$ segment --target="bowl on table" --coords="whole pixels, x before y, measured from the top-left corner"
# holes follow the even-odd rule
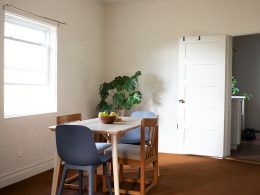
[[[107,124],[113,124],[115,122],[116,116],[103,116],[99,117],[102,122],[102,123]]]

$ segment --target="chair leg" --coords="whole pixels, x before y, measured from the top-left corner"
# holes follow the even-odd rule
[[[64,168],[64,163],[63,165],[61,161],[60,165],[60,169],[58,177],[58,181],[61,181],[62,175]],[[66,179],[65,182],[66,184]]]
[[[98,179],[97,170],[96,168],[94,175],[94,192],[97,192],[97,183]]]
[[[113,162],[111,160],[110,164],[111,176],[113,179]]]
[[[102,188],[103,192],[107,192],[107,185],[108,185],[106,181],[106,176],[103,175],[102,177]],[[104,174],[104,168],[103,170],[103,174]]]
[[[143,164],[140,168],[140,195],[144,195],[145,193],[145,168]]]
[[[108,185],[106,181],[106,176],[104,176],[105,172],[104,171],[104,166],[103,168],[103,178],[102,176],[103,180],[103,186],[102,184],[103,188],[103,192],[107,192],[108,190],[107,185]],[[113,167],[112,162],[109,161],[107,165],[107,166],[108,171],[110,167],[111,172],[110,170],[111,173],[111,177],[109,177],[113,179]],[[111,181],[110,182],[111,184]]]
[[[103,163],[103,172],[105,175],[106,179],[106,183],[109,190],[109,194],[112,195],[112,190],[111,183],[108,171],[108,167],[107,163]]]
[[[56,194],[61,195],[62,193],[63,188],[65,181],[65,180],[67,176],[68,169],[66,165],[65,165],[63,169],[62,178],[61,177],[60,187],[59,185],[58,193]]]
[[[156,162],[153,162],[153,182],[154,184],[158,184],[158,177],[159,173],[158,160],[154,161]]]
[[[79,191],[80,195],[84,194],[83,193],[82,184],[83,186],[83,170],[79,170]]]
[[[123,168],[124,168],[122,164],[120,164],[119,169],[119,182],[123,181]]]
[[[89,179],[89,185],[88,189],[89,193],[87,194],[92,195],[94,194],[94,180],[95,168],[97,167],[93,166],[89,166],[87,170],[88,172],[89,177],[88,175]]]

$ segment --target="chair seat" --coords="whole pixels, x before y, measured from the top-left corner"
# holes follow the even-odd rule
[[[133,160],[140,160],[140,153],[141,149],[140,145],[124,144],[118,144],[118,157],[121,158],[125,158]],[[105,150],[105,154],[112,154],[112,148],[110,148]]]
[[[126,138],[123,138],[118,140],[119,143],[124,144],[140,144],[140,138],[138,137],[136,138],[128,138],[130,139]]]
[[[108,162],[112,160],[112,155],[108,154],[104,155],[100,155],[100,158],[102,162]]]
[[[99,154],[103,154],[105,152],[103,151],[111,147],[111,144],[110,143],[100,142],[95,142],[96,146],[97,149]]]

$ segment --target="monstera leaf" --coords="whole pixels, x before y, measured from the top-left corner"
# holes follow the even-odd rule
[[[138,85],[138,79],[140,75],[141,77],[141,73],[142,72],[138,71],[132,76],[119,76],[115,77],[112,81],[108,82],[104,82],[104,83],[100,85],[99,90],[100,101],[98,105],[97,106],[97,110],[100,111],[106,111],[104,110],[110,111],[114,110],[123,109],[130,110],[134,104],[139,104],[141,103],[142,95],[140,91],[136,91],[136,89]]]

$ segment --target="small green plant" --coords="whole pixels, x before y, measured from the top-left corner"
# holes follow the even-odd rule
[[[130,110],[134,104],[138,104],[141,103],[142,95],[140,91],[136,90],[138,83],[138,77],[141,76],[141,72],[137,71],[133,76],[121,76],[115,77],[113,81],[108,82],[104,82],[104,83],[100,85],[99,90],[100,101],[98,105],[97,106],[97,110],[101,112],[104,111],[116,111],[122,109]]]
[[[239,91],[240,91],[238,87],[237,88],[237,83],[238,83],[236,79],[233,77],[232,78],[232,95],[238,95]],[[254,96],[252,95],[247,93],[243,93],[242,96],[245,96],[245,100],[249,100]]]
[[[232,95],[234,95],[238,94],[239,90],[239,88],[237,86],[237,81],[233,76],[232,79]]]

